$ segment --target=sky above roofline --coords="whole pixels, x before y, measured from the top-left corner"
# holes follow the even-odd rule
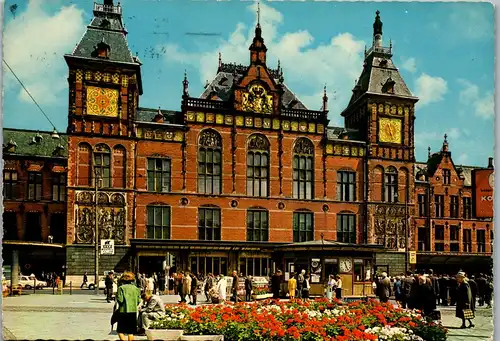
[[[488,3],[440,3],[266,2],[261,3],[261,23],[268,54],[268,66],[276,68],[279,57],[287,86],[312,110],[320,109],[323,86],[327,85],[331,125],[344,126],[339,113],[345,108],[355,81],[361,75],[364,47],[371,47],[374,16],[377,9],[381,11],[384,46],[392,40],[394,54],[393,60],[413,94],[420,98],[416,111],[415,132],[417,161],[426,161],[428,145],[434,153],[439,150],[446,132],[455,163],[485,166],[489,156],[493,156],[494,134],[494,25],[493,6]],[[216,76],[219,51],[223,61],[247,65],[249,61],[249,48],[256,21],[256,4],[249,2],[191,2],[185,1],[151,2],[124,0],[122,4],[129,48],[141,58],[144,92],[139,106],[175,110],[180,110],[183,74],[187,71],[192,96],[200,95],[206,82]],[[67,68],[62,55],[72,52],[92,18],[92,3],[82,0],[74,0],[69,4],[62,0],[17,1],[15,11],[6,0],[4,39],[4,57],[21,79],[60,131],[66,130],[68,110]],[[51,126],[4,67],[5,78],[4,127],[52,130]]]

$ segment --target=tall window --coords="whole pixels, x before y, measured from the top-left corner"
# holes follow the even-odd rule
[[[314,232],[313,213],[309,212],[305,212],[299,211],[301,212],[294,212],[293,217],[293,242],[301,242],[310,241],[314,240]]]
[[[472,236],[471,229],[463,229],[463,252],[472,252]]]
[[[5,240],[18,240],[17,225],[17,217],[16,212],[4,212],[3,215],[3,233],[4,231],[3,238]]]
[[[398,200],[397,192],[398,188],[397,173],[397,169],[391,166],[386,170],[384,178],[384,198],[386,202],[397,202]]]
[[[247,241],[268,241],[269,237],[269,228],[268,211],[261,209],[252,209],[247,211]]]
[[[434,198],[435,198],[434,202],[435,206],[435,217],[443,217],[444,215],[444,196],[442,195],[435,195]]]
[[[37,201],[42,200],[42,181],[43,183],[42,173],[36,172],[30,172],[28,176],[28,200],[33,200]]]
[[[314,158],[314,146],[311,141],[305,138],[299,138],[296,142],[294,147],[293,164],[293,197],[297,199],[313,199],[314,183],[314,164],[313,166]]]
[[[472,201],[470,197],[463,197],[463,218],[466,219],[471,219],[472,217]]]
[[[450,217],[453,218],[458,218],[459,216],[459,200],[458,196],[451,196],[450,199]]]
[[[264,197],[268,196],[269,176],[269,143],[265,136],[259,135],[252,135],[248,142],[247,165],[247,195],[252,196]]]
[[[356,173],[351,171],[338,171],[337,174],[337,200],[344,201],[356,201]]]
[[[148,191],[155,192],[170,192],[171,188],[171,160],[162,158],[148,158],[147,162],[148,186]]]
[[[425,217],[428,215],[427,208],[428,207],[427,202],[427,195],[425,194],[418,194],[418,212],[420,217]]]
[[[486,241],[485,237],[486,235],[486,231],[484,230],[478,230],[480,229],[476,230],[477,251],[478,252],[486,252],[485,245],[486,245]]]
[[[451,174],[450,170],[446,169],[443,169],[443,182],[445,185],[449,185],[451,182]]]
[[[103,182],[101,182],[102,187],[107,188],[111,186],[111,169],[110,165],[111,161],[111,152],[108,146],[104,144],[100,144],[95,147],[94,154],[94,175]]]
[[[198,192],[204,194],[220,194],[222,185],[222,140],[220,135],[214,130],[206,130],[201,133],[199,140],[198,161]]]
[[[52,177],[52,200],[61,202],[65,201],[66,197],[66,174],[53,174]]]
[[[27,241],[33,241],[42,242],[42,230],[41,217],[41,213],[35,212],[28,212],[30,213],[26,213],[26,223],[25,238],[23,238]]]
[[[215,207],[202,207],[198,209],[198,222],[199,240],[221,240],[221,218],[220,209]]]
[[[17,191],[18,175],[16,171],[8,170],[4,170],[3,185],[3,193],[4,199],[17,199],[18,195]]]
[[[337,241],[344,243],[348,243],[355,244],[356,242],[356,215],[348,213],[342,213],[337,215]]]
[[[60,213],[55,213],[50,215],[50,234],[53,238],[53,242],[55,243],[59,243],[61,244],[66,242],[66,214]]]
[[[427,227],[419,227],[418,230],[418,251],[430,251],[430,237],[429,228]]]
[[[153,206],[147,206],[147,239],[170,239],[171,235],[170,222],[170,207],[162,205],[157,205]]]
[[[435,251],[444,251],[444,226],[442,225],[436,225],[435,228]]]
[[[453,252],[459,252],[459,230],[458,226],[454,225],[451,225],[450,228],[450,251]]]

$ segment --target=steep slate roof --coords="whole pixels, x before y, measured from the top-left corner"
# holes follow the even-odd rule
[[[132,54],[129,48],[126,37],[127,32],[124,27],[122,22],[121,7],[117,6],[110,7],[120,10],[120,12],[116,13],[108,10],[103,7],[95,7],[102,5],[94,4],[94,17],[91,22],[82,38],[73,51],[72,56],[98,60],[104,59],[93,56],[93,52],[95,51],[97,44],[103,42],[110,46],[109,58],[105,59],[106,61],[132,63],[141,64]]]
[[[3,128],[3,153],[11,155],[44,157],[56,157],[67,158],[67,142],[64,134],[59,134],[59,139],[54,139],[51,132],[28,130],[13,129]],[[9,152],[5,149],[11,143],[15,143],[15,148],[13,152]],[[59,152],[58,148],[62,147],[58,156],[57,153]],[[39,140],[37,143],[37,135]]]
[[[140,107],[141,108],[137,108],[136,115],[136,121],[145,122],[153,122],[154,118],[158,114],[159,110],[163,116],[164,120],[164,123],[177,123],[177,119],[181,113],[176,111],[170,110],[166,110],[148,108],[144,108]]]
[[[326,131],[327,139],[328,140],[332,140],[343,139],[346,135],[348,138],[348,140],[355,140],[359,138],[359,134],[358,130],[354,129],[347,128],[341,127],[327,127]]]
[[[464,181],[464,186],[472,186],[472,171],[476,169],[485,169],[485,167],[469,166],[459,165],[455,165],[459,175]],[[429,174],[429,167],[427,163],[417,162],[414,166],[414,173],[416,177],[417,177],[419,172],[424,174],[428,177],[433,175],[435,171]],[[438,154],[437,152],[433,155]],[[433,166],[436,167],[438,166]]]
[[[200,98],[205,99],[209,98],[213,90],[220,101],[225,101],[229,100],[233,92],[233,87],[232,89],[233,82],[239,81],[248,68],[241,65],[221,63],[217,74],[213,80],[206,87],[204,91],[200,96]],[[284,92],[282,98],[282,103],[283,107],[293,109],[308,109],[289,88],[284,83]],[[279,70],[269,69],[270,74],[272,75],[276,83],[278,83],[279,77]]]

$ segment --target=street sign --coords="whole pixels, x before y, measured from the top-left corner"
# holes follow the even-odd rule
[[[416,251],[410,251],[409,254],[409,263],[412,264],[417,264],[417,256]]]
[[[101,242],[101,255],[114,255],[114,240],[112,239],[102,239]]]

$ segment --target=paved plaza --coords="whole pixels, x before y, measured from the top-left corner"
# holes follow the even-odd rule
[[[110,320],[113,304],[106,302],[104,295],[95,296],[85,291],[81,292],[77,291],[74,295],[53,295],[47,293],[35,295],[24,295],[20,297],[8,297],[3,299],[3,340],[10,340],[14,339],[21,340],[53,339],[80,340],[88,339],[95,340],[119,340],[116,331],[111,331]],[[493,310],[479,307],[474,322],[476,327],[472,329],[459,329],[461,321],[454,317],[455,313],[454,307],[441,307],[443,323],[449,330],[449,341],[464,341],[468,340],[483,341],[493,340],[492,336],[493,330]],[[165,303],[177,303],[179,298],[173,295],[167,295],[162,297]],[[200,294],[197,301],[204,303],[204,297]],[[139,337],[135,340],[146,340],[146,337]]]

